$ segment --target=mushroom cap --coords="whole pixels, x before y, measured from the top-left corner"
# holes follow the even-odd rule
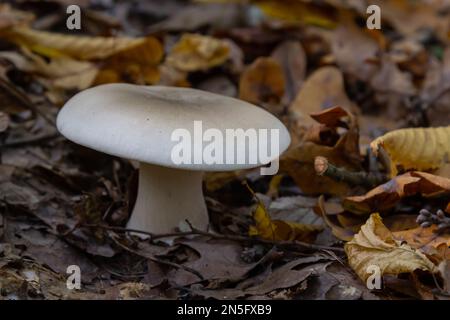
[[[223,171],[250,168],[265,164],[277,158],[290,144],[289,132],[279,119],[261,108],[240,100],[195,89],[160,86],[145,86],[126,84],[106,84],[85,90],[72,97],[63,107],[57,116],[57,128],[68,139],[81,145],[115,156],[163,166],[183,169],[209,171]],[[271,156],[270,161],[260,162],[259,155],[256,163],[235,163],[219,163],[211,164],[194,162],[177,164],[172,160],[172,150],[181,140],[172,141],[172,135],[175,129],[187,129],[191,137],[191,159],[203,152],[203,148],[212,142],[202,142],[201,149],[194,147],[194,121],[201,121],[203,134],[209,128],[216,128],[222,133],[224,145],[226,144],[226,129],[233,129],[263,129],[268,129],[268,135],[258,135],[259,144],[270,143],[270,129],[279,129],[279,149],[274,155],[269,148],[266,154]],[[256,143],[250,144],[246,141],[246,148],[236,147],[234,155],[245,154],[258,151]]]

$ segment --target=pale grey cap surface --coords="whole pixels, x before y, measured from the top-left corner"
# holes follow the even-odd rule
[[[208,129],[213,128],[219,130],[224,139],[223,143],[226,144],[226,130],[252,129],[259,133],[263,129],[267,129],[267,134],[258,135],[258,144],[245,143],[246,149],[236,147],[235,154],[251,154],[259,151],[258,146],[271,145],[271,130],[278,131],[278,151],[268,149],[267,153],[274,161],[290,144],[290,134],[281,121],[264,109],[240,100],[190,88],[155,86],[143,86],[127,84],[107,84],[85,90],[72,97],[63,107],[57,116],[57,128],[68,139],[81,145],[115,156],[168,167],[193,170],[216,171],[234,170],[255,167],[262,164],[258,155],[258,163],[226,163],[224,148],[224,163],[209,164],[205,163],[187,163],[177,164],[173,162],[172,153],[181,140],[172,140],[172,133],[178,129],[185,129],[190,133],[192,143],[194,139],[194,121],[201,121],[203,134]],[[210,142],[204,142],[201,149],[191,146],[191,159],[199,155]]]

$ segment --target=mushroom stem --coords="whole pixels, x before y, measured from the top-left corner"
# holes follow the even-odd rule
[[[129,228],[154,233],[160,233],[171,232],[183,221],[187,219],[197,228],[206,230],[208,225],[208,216],[202,189],[202,180],[203,172],[199,171],[190,171],[164,167],[140,162],[139,182],[137,199],[130,219],[127,226]]]

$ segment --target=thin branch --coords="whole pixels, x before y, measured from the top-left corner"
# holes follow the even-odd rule
[[[196,270],[189,267],[162,259],[156,257],[152,255],[144,255],[138,251],[134,250],[123,244],[114,237],[111,237],[114,242],[119,246],[125,250],[136,255],[143,257],[157,263],[162,264],[178,269],[182,269],[195,275],[201,280],[204,280],[203,276]]]
[[[379,173],[369,173],[364,171],[356,172],[348,171],[347,169],[334,166],[333,164],[329,163],[327,158],[319,156],[315,158],[314,167],[317,174],[321,176],[326,176],[331,178],[337,181],[342,181],[351,185],[362,186],[369,188],[379,185],[387,181],[386,175]]]
[[[192,231],[182,232],[175,232],[171,233],[155,234],[148,232],[139,230],[120,227],[109,226],[98,224],[84,224],[80,226],[82,227],[99,228],[113,231],[121,233],[137,233],[149,236],[151,242],[152,241],[162,238],[171,237],[179,237],[193,235],[200,235],[219,240],[227,240],[241,242],[246,242],[270,245],[288,249],[288,248],[302,251],[307,250],[329,250],[337,252],[345,252],[342,248],[318,245],[297,241],[275,241],[236,235],[223,235],[200,230],[193,227],[189,221],[186,221]]]
[[[302,251],[306,249],[309,250],[329,250],[333,251],[344,252],[343,248],[332,247],[313,244],[297,241],[279,241],[267,240],[259,238],[253,238],[244,236],[236,235],[227,235],[217,234],[200,230],[193,227],[191,223],[186,220],[192,231],[195,234],[206,236],[214,239],[223,240],[229,240],[241,242],[249,242],[254,243],[265,244],[279,247],[290,248],[294,248],[298,249]]]

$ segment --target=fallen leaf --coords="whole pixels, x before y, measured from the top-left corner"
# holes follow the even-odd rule
[[[340,70],[334,67],[329,66],[327,67],[323,67],[318,69],[309,76],[303,85],[289,109],[299,126],[308,127],[317,123],[308,115],[336,106],[341,106],[351,111],[356,109],[355,105],[351,101],[345,93],[343,76]]]
[[[345,209],[358,214],[365,214],[377,211],[385,211],[395,206],[403,197],[407,197],[419,194],[423,196],[437,196],[450,193],[450,179],[422,172],[417,172],[413,171],[393,178],[388,182],[373,189],[364,195],[358,196],[353,196],[345,198],[342,203]]]
[[[391,165],[391,177],[395,176],[398,171],[397,166],[401,166],[405,170],[414,169],[424,171],[433,169],[437,169],[450,161],[450,126],[445,127],[431,128],[410,128],[395,130],[388,133],[372,141],[371,146],[374,153],[377,155],[381,147],[388,154]]]
[[[450,248],[450,234],[440,233],[436,232],[437,226],[433,225],[428,228],[417,227],[417,228],[401,231],[393,232],[393,237],[397,240],[406,242],[412,247],[420,250],[425,253],[430,254],[432,248],[436,249],[443,244]]]
[[[354,238],[346,244],[344,248],[348,258],[349,264],[362,280],[365,282],[372,273],[368,268],[372,265],[376,266],[380,269],[381,275],[389,274],[396,275],[403,273],[411,273],[418,269],[434,273],[438,271],[437,267],[422,253],[406,244],[402,244],[401,241],[397,241],[389,230],[385,227],[379,214],[375,213],[370,216],[365,225],[362,226],[360,232],[354,236]]]
[[[243,261],[240,256],[243,248],[239,243],[225,240],[192,239],[179,242],[179,243],[189,247],[196,251],[199,255],[197,259],[184,263],[185,266],[195,270],[201,274],[204,279],[219,281],[237,281],[241,279],[259,263],[257,262],[248,264]],[[197,276],[184,270],[174,270],[168,274],[169,281],[178,285],[187,285],[201,281]]]
[[[95,79],[95,84],[101,84],[119,82],[129,82],[137,84],[154,84],[160,81],[160,73],[158,66],[163,56],[163,49],[161,44],[158,39],[150,36],[145,38],[145,41],[139,44],[123,50],[109,57],[102,62],[102,67]]]
[[[309,224],[298,223],[290,221],[276,220],[272,220],[263,203],[259,201],[253,214],[253,218],[255,222],[255,225],[250,227],[249,232],[249,236],[257,236],[263,239],[277,241],[292,241],[294,240],[312,242],[315,238],[318,232],[322,230],[320,226]]]
[[[182,71],[190,72],[206,70],[210,68],[218,66],[226,62],[229,57],[230,51],[228,44],[224,41],[212,37],[196,34],[184,34],[178,42],[172,47],[166,59],[166,63]]]
[[[19,45],[24,46],[33,51],[50,58],[59,57],[66,55],[76,59],[84,60],[101,59],[108,57],[123,50],[136,46],[145,42],[145,38],[108,37],[101,37],[79,36],[53,33],[44,31],[39,31],[31,29],[27,27],[16,27],[0,33],[3,37]]]
[[[275,112],[280,112],[282,107],[280,104],[285,91],[285,78],[283,70],[278,62],[274,59],[270,57],[260,57],[253,62],[241,75],[239,86],[239,98],[246,101],[259,105],[263,105],[268,109]]]
[[[336,143],[330,146],[308,141],[303,141],[292,147],[281,157],[280,168],[289,174],[304,193],[311,194],[319,194],[321,193],[339,195],[344,195],[349,193],[351,187],[345,183],[334,180],[328,177],[315,174],[314,165],[315,157],[320,156],[326,157],[331,162],[337,166],[346,168],[351,171],[360,171],[359,136],[359,128],[355,116],[343,108],[335,107],[312,115],[322,121],[331,125],[339,124],[339,126],[348,128],[338,139]],[[335,131],[336,127],[327,127]],[[306,83],[302,90],[306,88]],[[300,125],[304,122],[300,120]],[[303,139],[309,135],[305,135]]]

